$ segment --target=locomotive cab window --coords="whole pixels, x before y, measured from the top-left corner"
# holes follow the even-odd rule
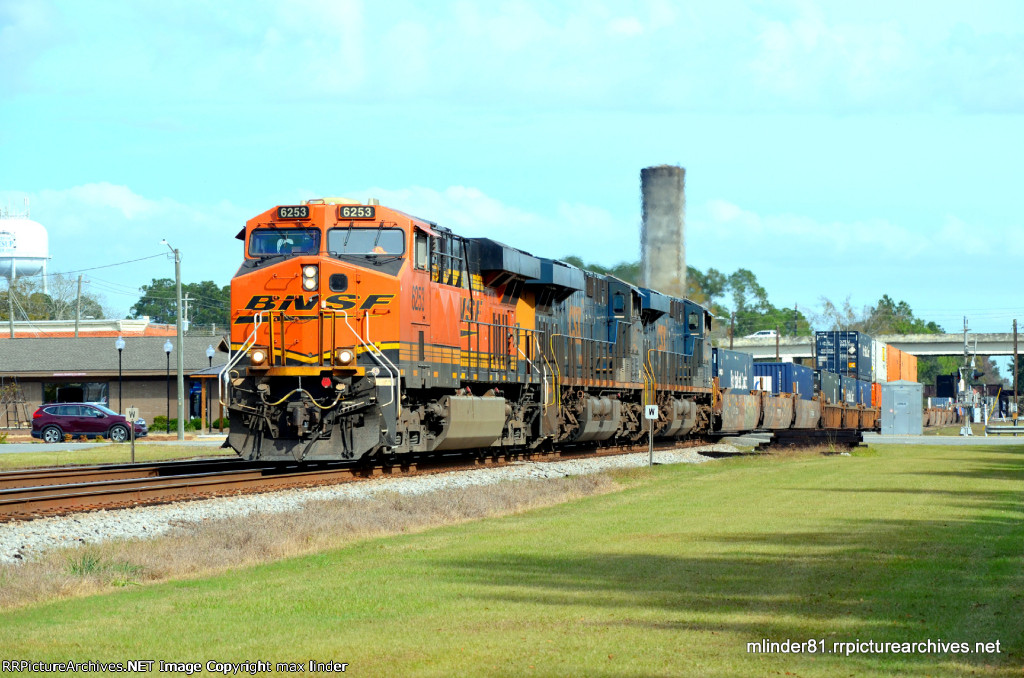
[[[252,231],[249,241],[249,257],[255,257],[286,256],[315,254],[319,253],[320,231],[316,229],[274,228],[263,228]]]
[[[701,328],[700,325],[700,315],[696,312],[690,312],[688,318],[688,328],[691,332],[700,333]]]
[[[327,242],[327,251],[333,255],[347,255],[373,257],[378,256],[402,256],[405,251],[405,234],[400,228],[336,228],[328,231]]]
[[[624,294],[616,292],[613,296],[613,312],[616,317],[625,317],[625,303]]]
[[[430,255],[429,240],[429,236],[421,231],[415,229],[414,238],[414,264],[417,269],[426,270],[429,265]]]

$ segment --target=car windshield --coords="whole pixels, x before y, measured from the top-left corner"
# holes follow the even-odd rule
[[[400,256],[404,254],[405,248],[405,233],[400,228],[339,228],[328,231],[327,250],[332,254],[367,255],[387,255]]]
[[[109,415],[117,415],[117,413],[105,406],[101,404],[94,403],[90,403],[91,406],[96,408]]]
[[[320,231],[316,229],[283,228],[259,229],[253,231],[250,236],[249,247],[249,256],[254,257],[279,256],[302,254],[315,254],[319,252]]]

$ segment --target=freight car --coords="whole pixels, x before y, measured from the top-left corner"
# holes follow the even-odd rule
[[[472,450],[482,455],[519,454],[562,446],[639,442],[647,436],[644,405],[658,404],[659,417],[652,424],[655,437],[668,438],[767,429],[863,426],[865,406],[816,394],[811,399],[785,385],[773,391],[754,391],[748,360],[711,347],[708,336],[713,316],[698,304],[522,251],[491,239],[463,237],[435,223],[376,204],[359,204],[343,199],[318,199],[299,205],[276,206],[251,219],[237,237],[243,242],[244,258],[231,283],[230,356],[220,381],[230,422],[227,444],[245,458],[285,461],[401,458]],[[737,371],[729,380],[717,376],[720,369]],[[837,408],[838,419],[825,417],[825,408]]]

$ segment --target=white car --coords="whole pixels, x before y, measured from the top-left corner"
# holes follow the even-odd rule
[[[744,338],[749,339],[771,338],[775,338],[779,335],[776,330],[761,330],[754,333],[745,336]]]

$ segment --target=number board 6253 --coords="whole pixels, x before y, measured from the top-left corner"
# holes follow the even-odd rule
[[[351,205],[341,205],[339,208],[339,219],[375,219],[375,206]]]

